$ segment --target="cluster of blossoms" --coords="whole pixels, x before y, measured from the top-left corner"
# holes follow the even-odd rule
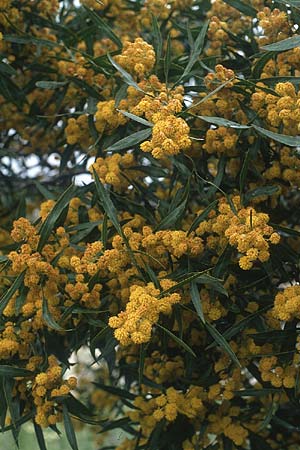
[[[127,437],[111,447],[117,450],[206,450],[261,449],[292,450],[300,447],[298,382],[300,365],[299,210],[300,57],[297,4],[252,0],[247,2],[217,0],[199,3],[194,0],[79,0],[0,0],[0,131],[1,135],[0,156],[0,429],[17,431],[18,424],[32,419],[40,443],[43,429],[64,421],[71,446],[76,447],[68,415],[94,425],[96,448],[107,448],[106,435],[121,425]],[[33,163],[42,170],[34,181],[27,173]],[[79,362],[82,351],[86,361]]]
[[[214,238],[213,235],[207,237],[207,243],[212,247],[225,245],[228,239],[229,244],[236,248],[241,256],[239,258],[239,266],[244,270],[250,270],[256,261],[266,262],[270,258],[269,244],[278,244],[280,240],[280,235],[274,231],[272,227],[268,224],[269,218],[267,214],[256,212],[253,207],[241,208],[240,197],[233,197],[231,205],[224,198],[219,201],[218,214],[213,214],[210,220],[201,222],[197,230],[197,234],[201,236],[207,233],[217,234],[218,238]]]
[[[150,340],[153,325],[158,321],[160,313],[168,315],[172,312],[172,305],[180,302],[180,295],[176,293],[160,297],[160,291],[150,282],[146,287],[133,285],[130,289],[130,296],[125,311],[120,312],[117,316],[110,317],[109,322],[109,326],[115,330],[113,335],[120,341],[121,345],[128,345],[132,343],[139,344],[147,342]],[[170,280],[161,280],[161,285],[163,289],[168,289],[175,284]]]

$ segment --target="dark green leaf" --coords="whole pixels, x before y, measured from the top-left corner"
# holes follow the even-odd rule
[[[206,322],[205,326],[207,330],[211,335],[220,348],[228,354],[232,360],[237,366],[241,368],[241,365],[237,357],[231,347],[227,341],[214,326],[207,322]]]
[[[70,445],[72,449],[73,450],[79,450],[78,447],[75,433],[74,429],[67,407],[65,403],[63,403],[63,415],[64,425],[66,433],[66,436]]]
[[[0,314],[2,314],[7,305],[11,298],[22,285],[24,280],[25,273],[24,272],[18,275],[18,276],[8,290],[4,293],[0,299]]]
[[[161,329],[170,337],[180,346],[190,354],[194,357],[196,358],[196,354],[194,352],[185,342],[175,335],[169,330],[158,323],[156,323],[156,326]]]
[[[62,82],[50,81],[39,81],[35,83],[38,88],[47,89],[56,89],[66,85],[68,82],[66,81]]]
[[[141,130],[132,134],[131,135],[124,138],[113,144],[107,148],[106,147],[106,151],[115,151],[124,150],[130,147],[132,147],[140,143],[145,140],[150,136],[152,132],[151,128],[146,128],[148,129]]]
[[[7,365],[0,365],[0,376],[3,377],[13,378],[16,377],[27,377],[32,375],[32,372],[28,370],[19,367],[15,367]]]
[[[203,313],[201,299],[200,297],[198,288],[196,283],[192,281],[191,285],[190,290],[192,302],[199,317],[204,324],[205,322],[205,318]]]
[[[43,319],[48,326],[53,329],[59,331],[64,331],[64,330],[53,318],[49,310],[48,305],[47,299],[43,295],[42,311],[42,315]]]
[[[243,1],[237,0],[224,0],[225,3],[236,9],[247,16],[254,17],[256,17],[257,12],[255,8],[254,8],[248,3],[244,3]]]
[[[263,128],[259,127],[255,125],[252,125],[252,129],[253,128],[260,134],[265,137],[267,137],[273,140],[281,143],[285,145],[293,147],[300,146],[300,137],[296,136],[290,136],[272,132]]]
[[[268,45],[262,46],[261,49],[264,50],[271,52],[281,52],[289,50],[300,46],[300,36],[297,35]]]
[[[187,66],[185,68],[183,73],[179,79],[176,83],[177,84],[182,80],[186,78],[190,73],[194,65],[197,61],[204,47],[205,38],[207,33],[209,23],[208,21],[203,24],[203,25],[195,41],[191,50],[191,53],[189,57]]]
[[[44,437],[42,428],[34,421],[33,422],[34,428],[37,441],[40,450],[47,450],[47,449]]]
[[[38,252],[40,252],[46,243],[54,228],[56,223],[64,209],[68,207],[70,201],[75,195],[77,187],[72,184],[59,198],[51,211],[43,223],[39,231],[40,237],[37,249]]]
[[[200,116],[196,116],[203,120],[207,122],[218,126],[222,126],[227,127],[239,129],[248,129],[251,127],[249,126],[236,123],[238,122],[230,121],[230,120],[218,117]]]

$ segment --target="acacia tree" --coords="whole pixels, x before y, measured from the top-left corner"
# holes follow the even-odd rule
[[[32,421],[41,450],[46,448],[42,430],[49,426],[55,433],[63,428],[73,450],[78,450],[75,429],[79,422],[93,425],[99,437],[93,448],[107,449],[105,435],[118,427],[127,432],[123,442],[111,447],[117,450],[296,449],[299,445],[299,342],[300,294],[299,279],[300,93],[299,5],[297,1],[231,0],[81,0],[81,4],[65,0],[0,0],[0,189],[0,381],[0,426],[4,432],[11,430],[17,443],[19,429],[26,421]],[[73,357],[82,348],[91,356],[93,364],[87,379],[82,376],[83,365]]]

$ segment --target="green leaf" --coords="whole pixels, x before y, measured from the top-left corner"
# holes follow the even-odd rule
[[[34,428],[37,441],[40,450],[47,450],[47,449],[44,437],[42,428],[34,421],[33,422]]]
[[[113,67],[117,69],[120,74],[121,74],[124,81],[130,86],[132,86],[137,90],[141,92],[145,93],[140,87],[134,80],[131,75],[120,66],[110,55],[111,54],[107,54],[107,56],[109,60]]]
[[[270,59],[274,58],[274,53],[272,52],[268,52],[264,54],[256,61],[256,62],[253,67],[252,72],[254,78],[256,79],[260,79],[260,76],[265,66]]]
[[[166,46],[166,50],[164,60],[164,73],[166,85],[168,84],[168,80],[169,72],[171,64],[171,37],[170,32],[167,37]]]
[[[183,202],[172,211],[163,218],[163,219],[158,225],[155,229],[155,231],[164,230],[162,229],[167,229],[175,225],[178,220],[181,219],[186,210],[186,204],[187,200],[186,198]]]
[[[300,46],[300,36],[297,35],[290,38],[285,39],[268,45],[262,46],[261,49],[264,50],[271,52],[281,52],[289,50]]]
[[[203,284],[211,286],[211,288],[219,293],[228,297],[228,293],[226,289],[224,287],[219,279],[208,274],[203,274],[196,278],[195,281],[196,283]]]
[[[218,126],[222,126],[227,127],[239,129],[248,129],[251,127],[249,126],[240,124],[236,122],[228,120],[223,118],[218,117],[200,116],[196,116],[199,118],[207,122]]]
[[[245,155],[245,156],[240,174],[239,182],[240,186],[240,192],[243,192],[245,185],[247,177],[250,161],[255,160],[256,157],[260,147],[260,139],[256,139],[254,143],[250,146]]]
[[[10,65],[6,63],[0,61],[0,73],[3,73],[9,75],[16,75],[17,73],[15,69]]]
[[[205,318],[203,313],[201,299],[200,297],[198,288],[196,283],[194,282],[192,282],[190,286],[190,291],[192,302],[198,315],[202,322],[203,323],[205,323]]]
[[[174,285],[167,289],[161,292],[159,296],[160,298],[168,294],[177,290],[187,284],[190,283],[195,280],[199,279],[200,276],[210,270],[212,269],[210,268],[200,272],[196,272],[191,274],[186,278],[180,281]]]
[[[35,83],[36,87],[44,89],[50,89],[50,90],[59,88],[64,86],[69,83],[66,81],[62,82],[52,81],[39,81]]]
[[[254,17],[256,17],[257,13],[256,9],[252,7],[249,3],[244,3],[243,1],[237,0],[224,0],[225,3],[236,9],[247,16]]]
[[[93,173],[95,181],[96,190],[100,201],[106,214],[113,224],[116,230],[119,234],[122,234],[122,230],[117,216],[117,211],[111,199],[109,194],[103,185],[94,169],[93,168]]]
[[[150,136],[152,132],[151,128],[146,128],[148,129],[141,130],[132,134],[131,135],[124,138],[113,144],[107,148],[106,147],[106,151],[115,151],[124,150],[130,147],[132,147],[140,143],[145,140]]]
[[[276,186],[272,185],[273,186],[268,186],[260,187],[250,191],[246,192],[245,196],[245,200],[247,204],[251,199],[252,199],[259,196],[270,196],[277,192],[279,188],[280,187]]]
[[[175,335],[169,330],[158,323],[156,323],[156,326],[161,329],[170,337],[180,346],[190,354],[194,357],[197,358],[196,354],[194,352],[185,342]]]
[[[268,86],[274,86],[278,83],[282,83],[289,82],[299,88],[300,84],[300,77],[292,76],[276,76],[278,77],[263,78],[263,84],[265,84]],[[262,80],[260,79],[255,80],[258,82],[262,82]]]
[[[105,21],[95,12],[91,10],[85,6],[83,6],[86,12],[94,24],[96,24],[99,28],[99,30],[112,40],[117,46],[120,50],[122,47],[122,42]]]
[[[194,220],[191,225],[188,231],[188,235],[189,234],[196,229],[201,222],[205,220],[210,212],[211,211],[213,210],[218,203],[218,200],[214,200],[211,204],[206,207]]]
[[[63,408],[63,416],[65,429],[67,438],[72,450],[79,450],[78,447],[75,433],[72,421],[71,420],[67,406],[64,402],[62,406]]]
[[[94,385],[104,391],[116,396],[119,397],[129,400],[134,400],[136,397],[136,395],[131,393],[126,390],[113,386],[109,386],[102,383],[97,382],[93,382]]]
[[[119,112],[130,119],[131,119],[148,127],[153,127],[153,124],[150,122],[136,115],[123,110],[117,109],[118,113]]]
[[[203,25],[192,47],[187,66],[185,68],[183,73],[179,79],[176,83],[177,84],[183,79],[184,79],[190,74],[191,70],[198,59],[204,47],[204,44],[207,31],[209,23],[207,20]]]
[[[300,146],[300,137],[298,136],[295,137],[276,133],[270,131],[252,124],[252,128],[253,128],[260,134],[265,137],[267,137],[282,144],[293,147]]]
[[[27,377],[32,375],[33,374],[31,371],[18,367],[11,366],[7,365],[0,365],[0,376],[3,377],[13,378],[16,377]]]
[[[152,18],[152,29],[153,41],[153,45],[156,55],[156,69],[158,65],[162,55],[163,45],[162,35],[161,34],[159,25],[157,19],[154,15],[155,14],[151,14]]]
[[[25,272],[22,273],[18,275],[18,276],[8,290],[4,293],[0,299],[0,314],[2,314],[7,305],[11,298],[15,293],[22,285],[24,280]]]
[[[47,299],[43,295],[42,310],[42,315],[43,319],[48,326],[53,329],[59,331],[65,331],[53,318],[49,310],[48,305]]]
[[[237,357],[231,347],[227,341],[214,326],[213,327],[210,323],[206,322],[205,326],[207,330],[211,335],[217,344],[229,355],[232,360],[237,366],[241,368],[242,367]]]
[[[71,186],[67,188],[65,192],[60,196],[53,208],[41,226],[39,233],[40,237],[37,249],[38,252],[40,252],[46,243],[54,228],[56,223],[64,209],[68,207],[70,201],[75,195],[77,188],[75,185],[71,185]]]
[[[234,391],[234,395],[238,397],[255,397],[268,396],[271,394],[273,394],[281,392],[281,389],[271,388],[253,389],[255,388],[251,389],[245,389],[238,391]]]

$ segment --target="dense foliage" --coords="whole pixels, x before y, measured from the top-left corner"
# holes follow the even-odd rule
[[[17,442],[20,425],[32,421],[41,450],[46,449],[42,428],[65,432],[73,450],[77,450],[76,428],[91,423],[96,435],[90,449],[138,450],[300,449],[300,343],[299,339],[300,299],[299,273],[300,223],[300,37],[297,33],[300,19],[299,0],[213,0],[80,0],[0,0],[0,270],[0,428],[12,432]],[[108,448],[106,438],[120,428],[124,430],[122,442]],[[82,361],[75,356],[79,350],[91,359]]]

